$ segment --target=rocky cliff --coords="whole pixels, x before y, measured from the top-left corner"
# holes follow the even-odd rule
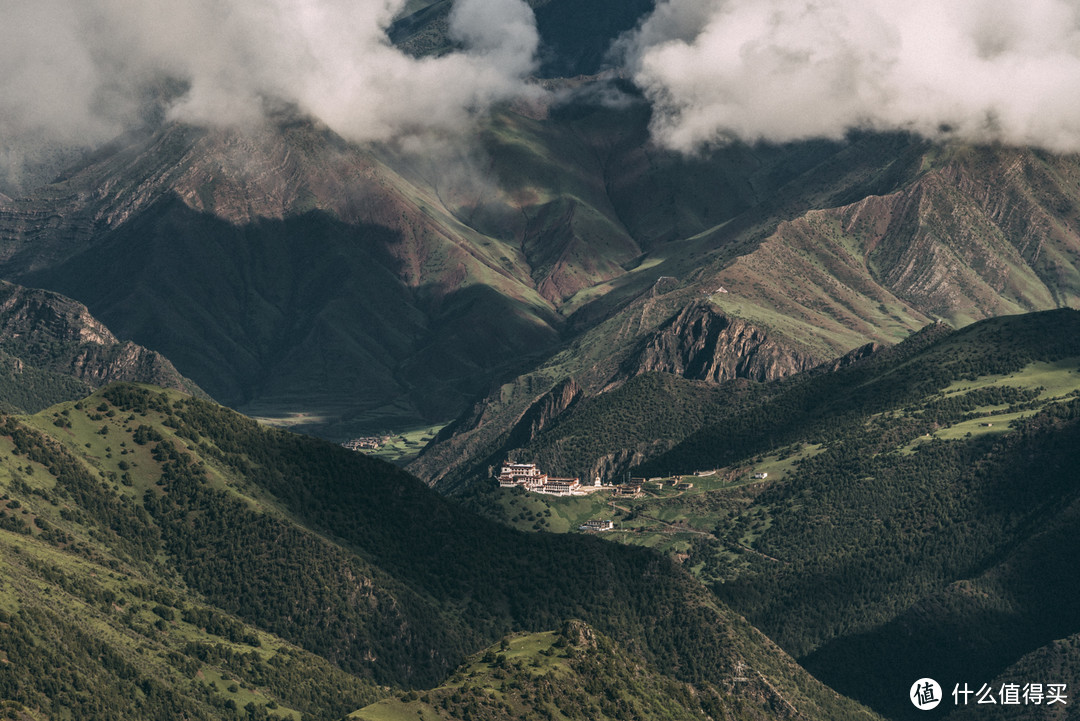
[[[738,378],[762,381],[772,380],[808,369],[817,364],[816,358],[788,343],[772,339],[764,330],[744,320],[726,315],[703,303],[695,303],[684,308],[642,344],[639,350],[621,366],[621,379],[651,371],[671,373],[693,380],[720,382]]]
[[[583,391],[573,379],[569,378],[561,382],[534,402],[522,415],[514,425],[507,437],[506,447],[511,449],[526,445],[563,413],[570,409],[583,395]]]
[[[77,379],[92,388],[116,381],[144,382],[205,396],[199,387],[182,376],[167,358],[159,353],[129,341],[121,341],[103,324],[91,315],[85,306],[59,294],[0,281],[0,351],[14,359],[12,369],[17,375],[26,372],[27,368]]]
[[[834,372],[854,364],[873,355],[886,346],[876,342],[871,342],[854,349],[843,355],[837,358],[819,365],[816,370],[824,372]]]

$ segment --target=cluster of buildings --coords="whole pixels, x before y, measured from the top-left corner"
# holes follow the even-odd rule
[[[535,463],[521,463],[506,461],[500,468],[497,478],[500,488],[522,487],[525,491],[561,496],[582,495],[601,490],[601,477],[597,477],[591,487],[583,487],[578,478],[555,478],[543,473]],[[658,477],[646,479],[642,478],[633,478],[627,473],[623,483],[602,487],[611,493],[612,499],[642,497],[644,483],[654,484],[657,490],[668,488],[679,491],[691,491],[695,483],[685,481],[681,475],[670,478]],[[580,525],[578,530],[586,532],[598,532],[614,530],[614,523],[610,520],[590,519]],[[714,476],[718,473],[717,469],[694,472],[697,478]],[[768,479],[768,473],[759,471],[752,474],[754,480]]]
[[[582,487],[578,478],[561,478],[551,477],[540,471],[535,463],[521,463],[505,462],[502,467],[498,476],[499,487],[510,488],[519,486],[530,492],[543,493],[553,495],[572,495]]]
[[[342,447],[355,451],[370,450],[378,450],[388,439],[385,437],[359,437],[341,443]]]
[[[583,495],[599,490],[602,485],[601,478],[597,477],[591,487],[584,487],[578,478],[561,478],[551,477],[541,471],[535,463],[519,463],[507,461],[501,466],[497,479],[500,487],[505,488],[523,487],[526,491],[554,495]],[[645,479],[627,477],[623,483],[612,485],[603,485],[615,498],[637,498],[643,495],[643,487]],[[694,484],[676,477],[672,479],[654,478],[647,479],[662,490],[668,483],[673,490],[686,491],[693,489]],[[716,470],[696,473],[699,477],[716,474]],[[765,474],[755,477],[765,478]]]
[[[500,487],[505,488],[521,487],[531,492],[562,496],[575,495],[583,495],[589,491],[583,489],[578,478],[553,478],[544,473],[533,463],[516,463],[508,461],[501,466],[497,479]],[[589,519],[580,525],[579,530],[586,532],[598,532],[614,530],[614,524],[612,520]],[[601,486],[600,479],[596,478],[594,486]]]

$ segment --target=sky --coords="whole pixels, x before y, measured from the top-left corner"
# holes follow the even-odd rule
[[[162,78],[179,79],[187,90],[173,97],[167,117],[196,124],[241,125],[259,122],[269,101],[293,104],[353,141],[384,141],[409,135],[467,133],[473,120],[496,102],[540,92],[528,79],[534,70],[540,41],[532,11],[523,0],[456,0],[448,23],[458,50],[437,58],[413,59],[390,44],[385,31],[406,0],[191,0],[169,3],[140,0],[0,0],[0,166],[16,167],[30,158],[107,141],[138,121],[150,97],[168,87]],[[734,139],[781,142],[816,137],[839,138],[852,129],[907,130],[929,136],[1039,146],[1057,151],[1080,151],[1080,1],[1071,0],[659,0],[654,12],[615,44],[612,62],[636,83],[653,107],[652,136],[658,145],[689,153]]]

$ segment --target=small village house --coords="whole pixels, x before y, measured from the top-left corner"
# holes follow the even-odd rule
[[[598,532],[613,530],[614,528],[614,524],[612,520],[606,519],[589,519],[579,526],[579,530],[585,531]]]

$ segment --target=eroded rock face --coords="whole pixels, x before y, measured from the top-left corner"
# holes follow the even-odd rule
[[[508,438],[508,445],[512,447],[524,446],[532,440],[555,419],[571,407],[581,398],[583,391],[573,379],[569,378],[563,381],[538,399],[525,411],[514,426]]]
[[[650,371],[671,373],[691,379],[718,383],[736,378],[745,378],[758,381],[772,380],[811,368],[818,362],[808,354],[772,339],[761,329],[744,320],[727,316],[703,304],[693,304],[685,308],[657,331],[622,367],[622,377],[626,378]]]
[[[167,358],[156,352],[129,341],[119,341],[107,327],[91,315],[85,306],[59,294],[0,281],[0,350],[18,359],[20,368],[25,363],[40,369],[61,373],[84,381],[95,387],[116,381],[144,382],[203,395],[200,389],[181,375]]]
[[[585,481],[589,482],[598,477],[602,479],[621,479],[626,472],[635,467],[671,448],[675,444],[668,440],[657,440],[650,444],[632,449],[624,449],[599,456],[589,469]]]
[[[102,324],[91,316],[85,306],[57,294],[28,288],[5,282],[0,282],[0,337],[5,342],[16,340],[29,345],[39,345],[49,342],[70,342],[104,346],[118,343],[116,337]]]

